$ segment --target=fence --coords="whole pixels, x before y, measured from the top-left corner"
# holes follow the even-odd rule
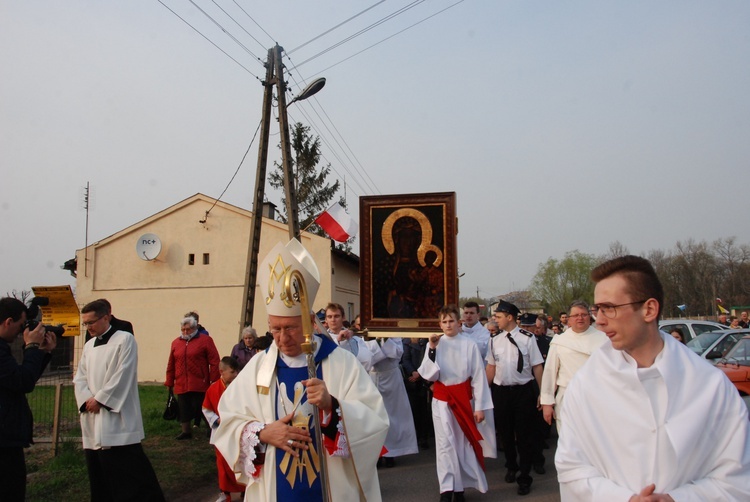
[[[38,382],[33,392],[27,396],[34,418],[34,442],[39,443],[53,443],[52,449],[56,452],[59,441],[73,441],[80,442],[81,438],[80,424],[72,381],[72,376],[70,372],[59,372],[43,376]]]

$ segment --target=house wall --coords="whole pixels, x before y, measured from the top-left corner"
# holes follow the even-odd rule
[[[180,322],[186,312],[194,310],[200,314],[200,323],[208,329],[221,356],[228,355],[239,339],[243,300],[243,287],[246,270],[251,213],[220,202],[211,211],[205,223],[200,223],[215,200],[199,194],[88,247],[88,274],[84,274],[84,249],[77,250],[78,268],[76,300],[80,307],[97,298],[106,298],[112,303],[114,315],[133,323],[139,350],[139,381],[164,381],[170,343],[179,335]],[[330,240],[306,233],[302,237],[303,244],[312,255],[321,273],[321,287],[312,305],[315,310],[324,307],[331,297],[341,300],[333,291]],[[287,225],[263,218],[259,258],[263,259],[276,243],[289,241]],[[156,234],[162,242],[162,251],[155,260],[146,261],[138,257],[135,248],[139,237],[146,233]],[[267,330],[263,294],[256,290],[253,326],[262,334]],[[188,265],[189,253],[195,254],[195,265]],[[209,264],[203,265],[203,253],[209,253]],[[77,348],[81,348],[82,339],[77,341]]]
[[[332,293],[335,302],[341,304],[345,310],[345,318],[351,322],[356,315],[360,314],[359,267],[347,260],[338,257],[333,254],[333,267],[331,271]]]

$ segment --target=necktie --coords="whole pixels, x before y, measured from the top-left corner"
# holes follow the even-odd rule
[[[512,337],[510,333],[506,335],[510,342],[515,346],[518,351],[517,372],[521,373],[523,369],[523,357],[519,347],[518,346],[516,342]]]

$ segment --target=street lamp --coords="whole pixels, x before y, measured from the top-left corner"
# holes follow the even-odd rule
[[[306,99],[312,96],[321,90],[325,86],[326,80],[324,77],[320,77],[309,84],[294,98],[288,103],[287,107],[293,103],[297,101],[301,101]]]

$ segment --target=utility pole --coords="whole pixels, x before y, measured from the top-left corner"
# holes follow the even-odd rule
[[[266,66],[266,77],[262,84],[265,88],[262,113],[261,134],[259,142],[258,159],[255,186],[255,194],[248,250],[248,260],[243,291],[242,326],[252,325],[258,267],[258,261],[262,224],[262,209],[264,201],[267,162],[273,100],[273,87],[276,87],[282,155],[282,164],[284,175],[286,204],[290,239],[294,238],[301,240],[298,211],[297,190],[293,176],[291,161],[291,144],[287,113],[286,92],[286,82],[284,81],[282,55],[283,48],[277,44],[268,51]],[[325,79],[320,78],[308,85],[293,101],[305,99],[319,91],[325,85]]]
[[[257,278],[258,260],[262,223],[262,209],[264,201],[264,193],[266,178],[266,174],[273,94],[274,56],[274,49],[269,49],[266,67],[266,78],[262,83],[265,87],[262,113],[261,134],[259,141],[257,169],[256,173],[254,205],[252,211],[252,223],[249,240],[248,257],[243,292],[243,303],[241,328],[252,324],[255,298],[255,293]]]

